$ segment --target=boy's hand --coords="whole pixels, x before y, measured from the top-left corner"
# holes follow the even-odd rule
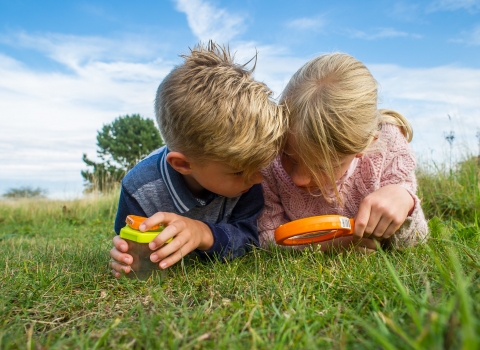
[[[114,246],[110,252],[111,260],[109,264],[112,269],[111,271],[114,277],[118,278],[121,277],[121,273],[122,269],[125,273],[129,273],[131,269],[130,265],[133,261],[132,255],[126,254],[128,250],[128,245],[126,241],[118,236],[114,236],[113,241]]]
[[[408,191],[399,185],[393,184],[382,187],[365,197],[361,203],[357,214],[355,217],[354,237],[358,240],[361,238],[369,238],[379,240],[386,239],[392,236],[401,226],[414,206],[414,200]]]
[[[209,227],[201,221],[191,219],[172,213],[162,212],[158,212],[143,222],[140,226],[140,231],[145,231],[157,224],[163,224],[167,226],[149,245],[150,249],[154,250],[159,249],[150,255],[150,259],[154,262],[158,262],[160,268],[164,269],[176,263],[189,253],[197,248],[201,250],[207,250],[212,247],[214,240],[213,235]],[[169,238],[173,238],[172,242],[164,245]]]

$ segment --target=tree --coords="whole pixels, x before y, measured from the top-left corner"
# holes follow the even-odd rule
[[[45,198],[48,192],[46,189],[43,189],[39,187],[35,188],[34,188],[27,186],[26,187],[12,188],[11,188],[5,192],[2,196],[6,198]]]
[[[86,165],[94,168],[90,170],[81,171],[82,176],[86,182],[86,192],[90,192],[96,190],[103,192],[110,190],[118,184],[126,173],[129,170],[138,162],[154,150],[160,147],[164,144],[159,132],[155,126],[153,120],[144,118],[137,114],[117,117],[111,124],[104,125],[101,131],[98,131],[97,138],[97,155],[102,161],[98,163],[90,160],[85,153],[82,158]]]

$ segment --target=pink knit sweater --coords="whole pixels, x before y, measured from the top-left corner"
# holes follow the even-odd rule
[[[378,151],[374,153],[366,153],[360,158],[355,158],[345,175],[337,183],[337,188],[345,205],[340,205],[333,194],[329,203],[321,194],[313,195],[296,187],[283,168],[279,157],[263,173],[263,189],[265,200],[265,207],[259,219],[259,233],[261,246],[267,247],[271,243],[275,244],[274,231],[278,226],[289,221],[311,216],[327,214],[338,214],[351,218],[355,216],[362,200],[368,195],[381,187],[391,184],[397,184],[403,186],[412,196],[415,202],[413,211],[401,227],[390,239],[393,246],[398,248],[412,246],[426,239],[428,232],[428,227],[419,200],[416,195],[417,183],[414,171],[416,164],[415,156],[406,139],[397,127],[391,124],[384,124],[377,141]]]

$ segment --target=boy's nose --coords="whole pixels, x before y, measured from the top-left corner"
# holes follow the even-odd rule
[[[301,187],[307,187],[310,185],[312,178],[310,174],[306,171],[297,168],[293,170],[290,174],[292,181],[296,186]]]

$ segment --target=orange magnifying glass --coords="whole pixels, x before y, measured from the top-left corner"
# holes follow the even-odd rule
[[[308,217],[292,221],[279,226],[274,232],[274,236],[277,244],[286,246],[301,245],[327,241],[336,238],[352,235],[354,230],[354,220],[340,215],[323,215],[319,216]]]

